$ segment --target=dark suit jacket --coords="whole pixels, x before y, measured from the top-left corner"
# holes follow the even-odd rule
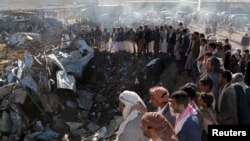
[[[198,58],[200,51],[200,39],[198,38],[193,41],[194,42],[193,45],[193,56],[195,59]]]
[[[173,109],[170,105],[169,103],[164,110],[162,114],[163,114],[165,118],[169,121],[173,128],[174,128],[176,119],[176,117]]]
[[[174,45],[176,44],[176,34],[174,30],[171,38],[170,35],[170,34],[171,33],[167,32],[167,40],[166,38],[167,43]]]
[[[193,115],[188,118],[187,119],[183,126],[181,130],[177,135],[179,139],[179,141],[201,141],[202,129],[202,127],[197,116],[195,115]]]
[[[238,124],[237,114],[237,110],[236,95],[234,88],[231,84],[229,84],[226,89],[222,98],[221,102],[220,111],[218,111],[218,101],[217,101],[216,107],[218,123],[223,125],[228,124]],[[218,95],[221,95],[221,91],[220,94]]]
[[[183,39],[182,37],[182,42],[180,43],[182,43],[181,47],[182,45],[182,50],[181,48],[182,52],[186,53],[189,46],[190,45],[190,41],[189,36],[185,35]]]
[[[238,123],[241,125],[250,125],[250,99],[249,94],[244,91],[243,87],[239,84],[235,84],[234,86],[236,93],[237,105],[237,109]]]

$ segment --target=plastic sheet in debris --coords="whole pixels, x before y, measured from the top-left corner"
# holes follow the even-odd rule
[[[23,75],[25,73],[30,69],[33,64],[34,61],[32,57],[29,53],[25,52],[24,60],[18,60],[18,67],[14,67],[10,72],[7,77],[8,83],[13,83],[17,80],[15,79],[21,79],[21,78]]]
[[[145,66],[147,67],[151,66],[155,64],[156,64],[157,61],[161,59],[160,58],[156,58],[152,60]]]
[[[12,35],[11,36],[9,39],[8,44],[10,45],[14,45],[19,46],[24,45],[26,41],[37,40],[39,40],[40,42],[41,38],[40,34],[34,33],[29,33],[19,32],[17,33],[16,33]]]
[[[65,89],[69,89],[74,91],[75,92],[76,92],[76,88],[75,79],[73,75],[66,74],[68,73],[62,70],[59,71],[58,70],[56,75],[57,77],[57,88]]]
[[[9,73],[7,77],[7,82],[8,84],[13,83],[15,83],[17,79],[17,72],[19,68],[18,67],[14,67]]]
[[[60,135],[56,132],[50,129],[47,129],[46,131],[37,136],[37,139],[46,140],[46,141],[50,140],[54,140],[58,138],[59,136]]]
[[[11,96],[10,94],[10,99],[11,103],[24,104],[26,98],[28,93],[27,89],[23,88],[19,88],[15,89],[15,90],[12,94]]]
[[[76,51],[71,52],[66,58],[64,58],[60,59],[60,60],[65,67],[67,71],[67,72],[71,72],[75,74],[80,77],[82,76],[82,72],[85,67],[88,63],[94,56],[94,50],[90,47],[88,46],[84,40],[80,40],[76,43],[80,46],[80,49]]]
[[[24,79],[21,79],[21,84],[26,87],[32,90],[33,92],[38,93],[39,91],[38,85],[37,84],[34,80],[31,75],[27,74],[27,75],[22,78]]]
[[[46,56],[53,62],[61,69],[65,71],[66,71],[66,70],[62,64],[54,54],[50,54]]]
[[[30,54],[26,51],[24,56],[24,60],[23,61],[25,65],[23,69],[24,69],[24,72],[28,71],[31,67],[33,64],[34,60]]]
[[[24,59],[22,60],[18,60],[18,67],[17,74],[16,74],[19,79],[21,78],[23,74],[27,72],[31,67],[32,66],[34,61],[32,57],[29,53],[25,52]]]
[[[92,106],[93,102],[93,98],[94,94],[86,92],[87,91],[78,91],[79,97],[78,99],[77,97],[77,101],[79,106],[80,107],[86,110],[90,110]]]

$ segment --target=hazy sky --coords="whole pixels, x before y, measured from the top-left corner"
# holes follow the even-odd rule
[[[0,7],[1,11],[3,9],[7,10],[10,9],[21,9],[38,8],[44,8],[50,6],[61,6],[61,7],[66,5],[67,6],[78,6],[85,2],[92,3],[90,2],[99,1],[97,0],[0,0]],[[201,0],[204,1],[246,1],[250,2],[250,0]],[[124,0],[98,0],[102,3],[105,3],[105,1],[108,1],[108,3],[112,4],[114,2],[109,2],[112,1],[116,2],[119,1],[126,1]],[[176,0],[155,0],[158,1],[178,1]],[[153,0],[138,0],[139,1],[155,1]],[[191,1],[189,0],[181,0],[184,1]],[[132,1],[136,1],[136,0],[132,0]]]
[[[0,9],[15,9],[32,8],[43,8],[47,6],[56,6],[71,5],[69,6],[75,5],[79,5],[79,3],[86,2],[90,2],[95,0],[0,0]]]

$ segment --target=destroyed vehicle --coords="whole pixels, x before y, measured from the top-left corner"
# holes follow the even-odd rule
[[[184,19],[187,14],[188,16],[188,13],[184,11],[178,11],[175,13],[175,17],[173,17],[177,20],[179,20]]]
[[[234,26],[239,27],[243,27],[247,25],[247,23],[248,25],[250,21],[249,16],[248,14],[235,14],[230,16],[230,21],[233,25]]]
[[[29,41],[40,41],[41,39],[41,38],[40,34],[34,33],[29,33],[20,32],[16,33],[10,36],[10,38],[8,40],[7,44],[11,46],[22,46],[28,42]]]

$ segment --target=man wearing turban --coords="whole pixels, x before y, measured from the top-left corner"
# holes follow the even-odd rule
[[[150,102],[153,106],[153,107],[157,108],[157,112],[161,113],[171,124],[174,128],[175,124],[176,117],[173,108],[170,106],[169,101],[169,93],[167,89],[161,86],[158,86],[150,88],[149,92],[151,96]]]
[[[178,141],[177,136],[175,133],[173,128],[166,118],[160,113],[158,112],[148,112],[144,114],[141,120],[141,127],[145,136],[151,139],[151,141]]]
[[[147,111],[145,104],[141,98],[135,92],[129,91],[125,90],[127,91],[123,91],[119,96],[119,108],[121,109],[123,118],[123,121],[119,127],[117,134],[117,140],[120,141],[147,141],[148,139],[144,136],[141,127],[140,129],[141,118],[143,114]]]

